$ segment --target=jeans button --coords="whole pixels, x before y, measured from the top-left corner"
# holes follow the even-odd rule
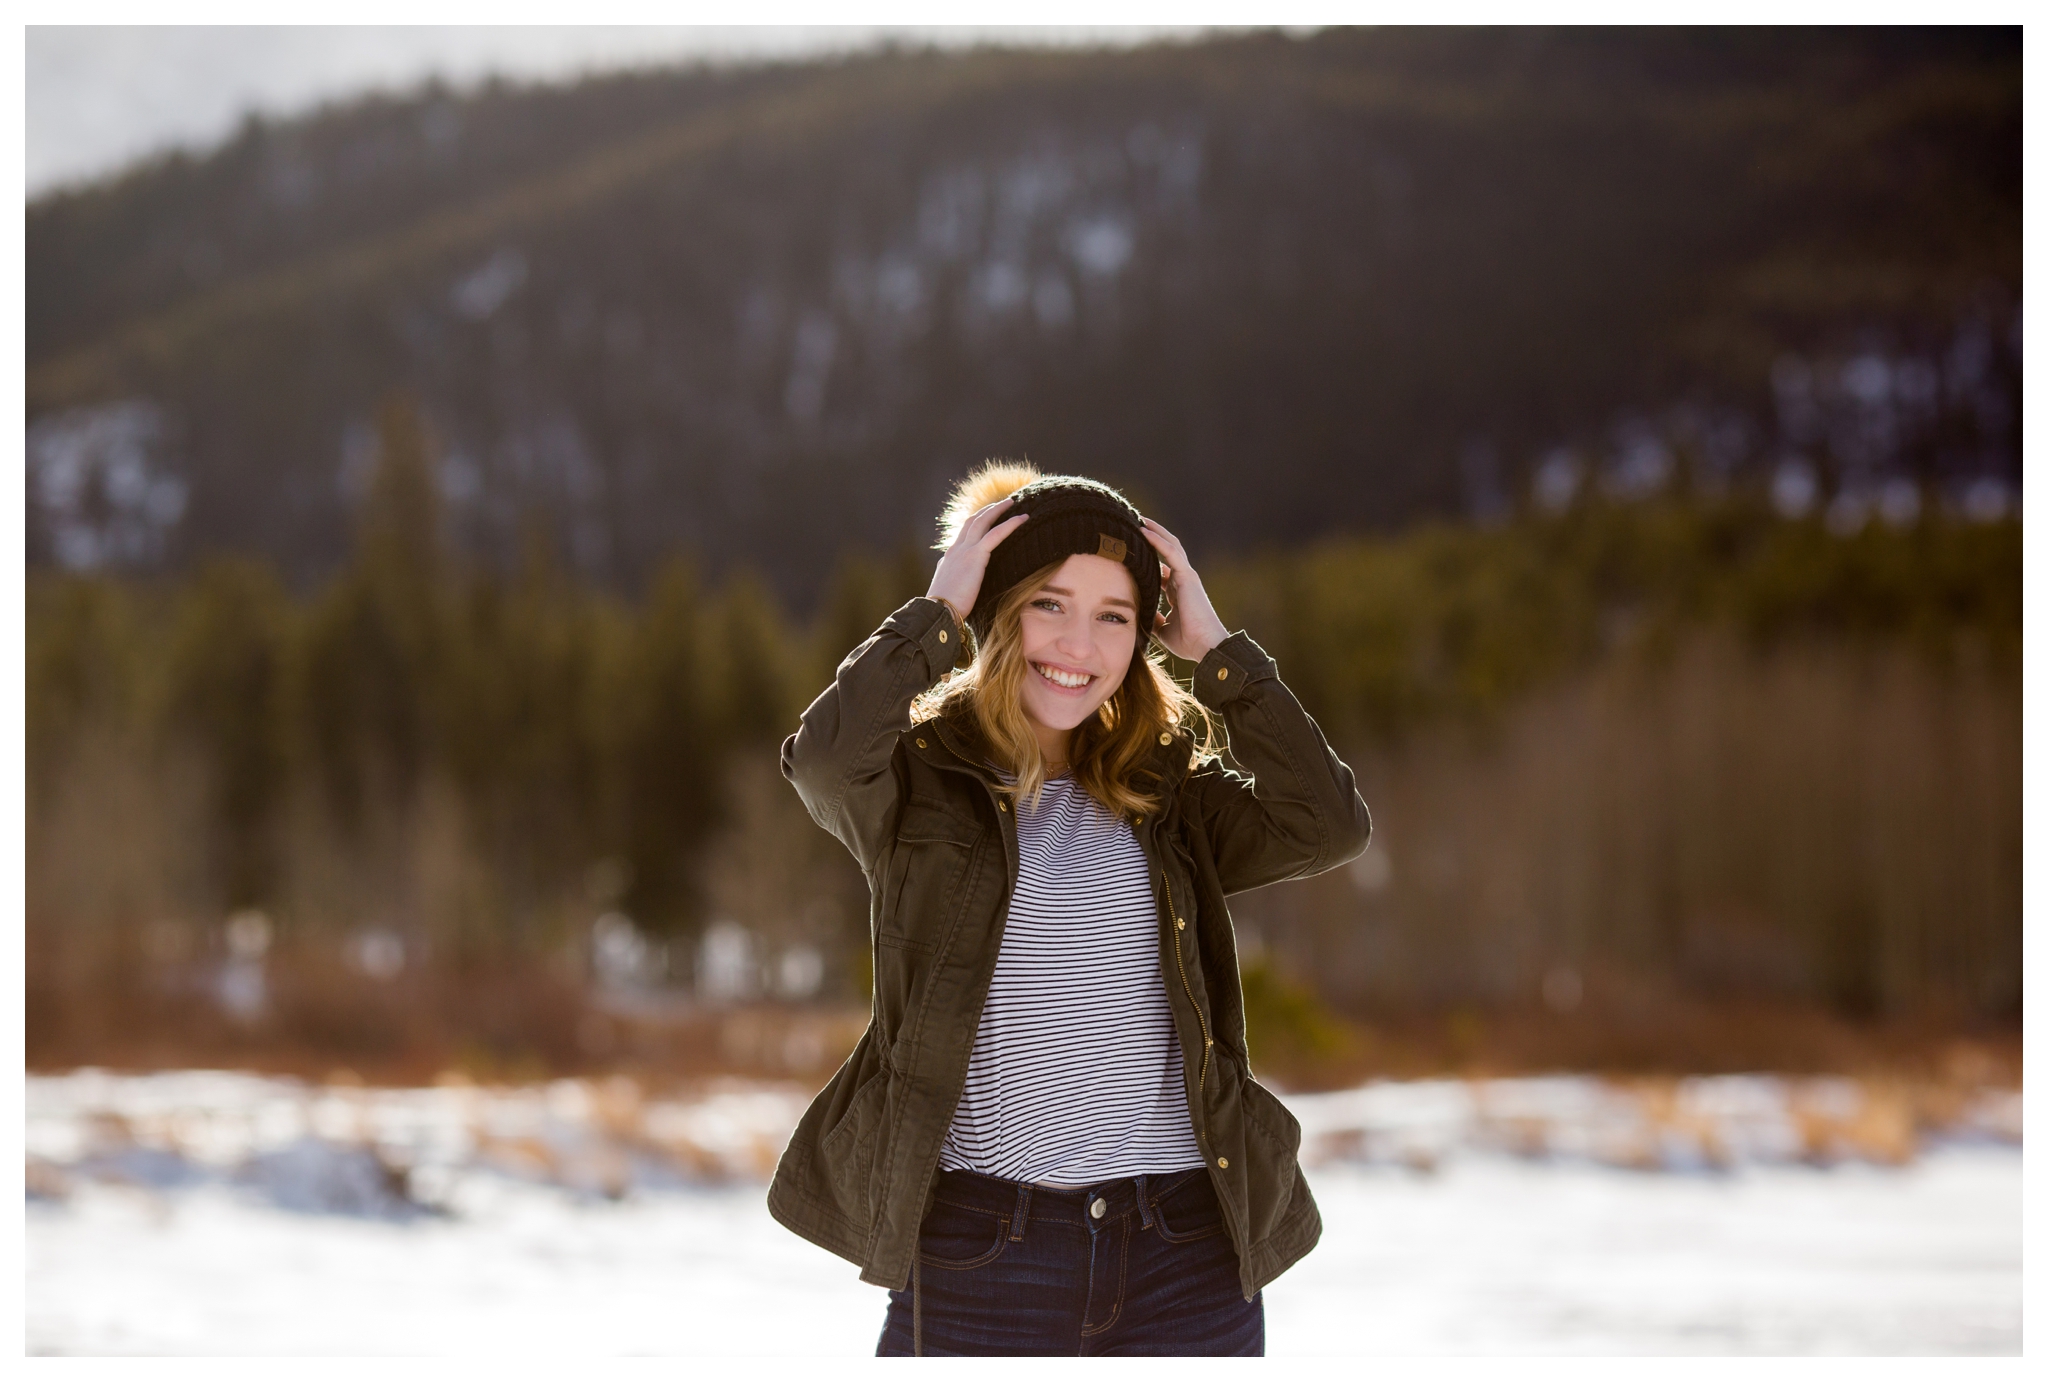
[[[1089,1211],[1092,1217],[1100,1219],[1106,1212],[1106,1201],[1098,1197],[1090,1204]]]

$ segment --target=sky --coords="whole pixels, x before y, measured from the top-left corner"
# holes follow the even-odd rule
[[[523,79],[565,79],[582,72],[675,62],[795,59],[873,48],[891,40],[960,47],[987,42],[1122,45],[1194,33],[1197,26],[790,26],[403,26],[178,26],[29,26],[26,30],[26,196],[98,178],[167,148],[205,149],[227,137],[248,111],[286,116],[369,91],[407,89],[435,76],[466,87],[494,74]]]

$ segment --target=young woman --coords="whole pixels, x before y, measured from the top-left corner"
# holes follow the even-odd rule
[[[871,883],[872,1021],[850,1058],[802,1118],[768,1192],[771,1213],[793,1231],[861,1265],[863,1280],[892,1288],[879,1354],[1263,1354],[1262,1286],[1315,1246],[1321,1220],[1296,1163],[1299,1125],[1250,1075],[1227,894],[1336,867],[1364,849],[1371,825],[1350,773],[1247,635],[1226,633],[1179,541],[1105,485],[993,464],[963,482],[943,518],[945,550],[926,596],[908,602],[845,659],[782,750],[782,765],[815,820],[851,849]],[[1190,694],[1148,650],[1153,642],[1196,665]],[[1218,761],[1211,717],[1221,718],[1239,773]]]

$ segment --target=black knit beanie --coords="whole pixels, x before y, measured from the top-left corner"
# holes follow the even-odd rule
[[[1078,553],[1098,555],[1120,562],[1131,572],[1136,586],[1138,636],[1133,660],[1142,657],[1149,644],[1160,595],[1160,559],[1144,536],[1139,511],[1111,487],[1079,476],[1049,475],[1021,487],[1011,495],[1012,506],[998,515],[999,522],[1023,512],[1031,516],[993,550],[968,622],[978,640],[986,641],[995,610],[1006,592],[1035,571]]]

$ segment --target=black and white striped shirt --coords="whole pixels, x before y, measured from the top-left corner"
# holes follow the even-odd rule
[[[1177,1038],[1159,959],[1159,922],[1144,856],[1129,824],[1103,809],[1067,775],[1047,782],[1037,810],[1016,810],[1019,874],[962,1094],[940,1154],[940,1166],[1024,1181],[1076,1186],[1112,1177],[1170,1172],[1205,1164],[1192,1132]]]

